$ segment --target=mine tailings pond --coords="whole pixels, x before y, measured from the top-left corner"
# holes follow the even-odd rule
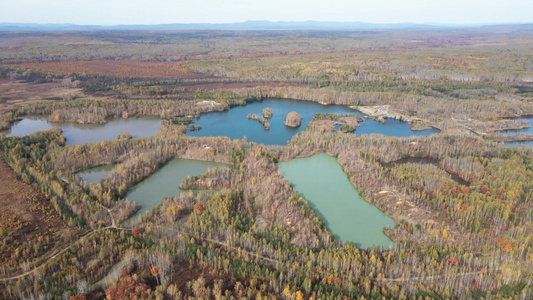
[[[112,140],[116,139],[118,135],[128,132],[135,138],[151,137],[160,130],[161,124],[161,119],[154,117],[133,117],[126,119],[119,118],[115,119],[109,119],[107,123],[103,124],[89,124],[67,123],[55,123],[49,122],[45,116],[28,116],[13,125],[7,135],[7,137],[14,136],[22,136],[29,135],[38,131],[44,131],[56,127],[60,127],[66,140],[66,145],[101,142],[105,140]]]
[[[358,246],[367,248],[376,245],[387,249],[392,245],[392,241],[382,232],[385,227],[395,227],[394,221],[374,206],[363,199],[349,180],[346,174],[338,163],[336,159],[324,153],[320,153],[311,157],[278,163],[278,167],[282,172],[284,177],[292,183],[293,187],[309,204],[318,214],[325,223],[327,229],[341,241],[346,242],[355,242]]]

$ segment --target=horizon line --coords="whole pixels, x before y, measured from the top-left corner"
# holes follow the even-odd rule
[[[325,23],[348,24],[362,24],[385,25],[418,25],[441,26],[480,26],[503,25],[526,25],[533,24],[533,21],[523,22],[500,22],[460,23],[456,22],[452,23],[436,22],[412,22],[408,21],[400,22],[375,22],[353,21],[310,20],[300,21],[296,21],[292,20],[288,21],[284,20],[275,21],[258,19],[256,20],[252,20],[229,22],[194,22],[182,23],[178,22],[170,23],[129,23],[107,24],[100,24],[92,23],[88,24],[70,23],[59,23],[49,22],[45,23],[33,22],[0,22],[0,25],[59,25],[82,26],[99,26],[103,27],[126,26],[152,26],[175,25],[188,25],[192,26],[197,25],[226,25],[263,22],[264,23]]]

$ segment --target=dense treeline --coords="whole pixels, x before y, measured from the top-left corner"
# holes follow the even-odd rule
[[[3,32],[0,36],[1,46],[4,47],[0,57],[2,61],[34,60],[39,61],[59,61],[128,59],[175,62],[194,59],[247,58],[256,58],[272,56],[292,56],[316,53],[335,53],[348,54],[381,53],[385,50],[421,51],[433,48],[447,49],[455,46],[470,47],[477,51],[489,48],[504,49],[499,43],[502,39],[502,35],[511,39],[529,42],[530,31],[512,26],[497,28],[480,28],[455,30],[433,31],[273,31],[111,31],[61,32]],[[460,60],[454,64],[462,65]],[[478,44],[486,44],[479,48]],[[19,46],[25,42],[24,47]]]
[[[237,163],[239,170],[212,170],[207,174],[187,180],[181,188],[200,190],[204,192],[184,194],[164,201],[154,214],[139,225],[142,238],[170,250],[173,256],[216,270],[230,273],[238,278],[253,274],[265,284],[265,289],[245,281],[245,294],[296,294],[325,298],[343,296],[355,297],[377,295],[398,298],[420,295],[461,296],[490,291],[496,296],[504,291],[526,295],[531,266],[529,259],[532,244],[529,235],[533,212],[531,201],[531,153],[516,149],[507,149],[475,137],[456,135],[438,135],[414,138],[352,137],[337,131],[314,131],[312,126],[294,138],[290,146],[253,146],[224,138],[194,138],[169,132],[158,137],[134,140],[121,140],[61,148],[60,136],[53,133],[20,139],[7,139],[4,144],[15,170],[23,175],[27,172],[43,186],[61,184],[42,180],[39,172],[54,170],[69,182],[70,188],[63,188],[63,198],[85,199],[88,203],[102,203],[124,218],[128,215],[120,212],[120,198],[130,186],[146,177],[172,156]],[[342,245],[333,241],[320,219],[277,172],[274,162],[313,154],[321,151],[335,155],[363,196],[396,220],[400,226],[387,232],[402,247],[388,251],[359,250],[350,244]],[[434,166],[400,165],[385,169],[381,163],[397,160],[407,156],[427,157],[442,160],[441,166],[451,172],[461,172],[464,179],[471,181],[471,187],[458,186],[444,170]],[[89,186],[67,174],[98,164],[115,162],[121,163],[100,185]],[[154,277],[144,275],[147,281],[161,275],[157,284],[159,293],[171,296],[178,293],[196,295],[194,289],[176,289],[169,274],[154,272]],[[66,201],[82,220],[94,220],[95,214],[80,213],[82,204]],[[17,169],[16,156],[27,156],[24,170],[36,170],[31,173]],[[95,279],[82,272],[74,278],[91,281]],[[105,210],[101,210],[99,219],[111,224]],[[422,283],[436,276],[439,280],[429,287]],[[42,148],[30,146],[45,137]],[[216,286],[204,282],[205,293]],[[239,293],[240,287],[232,286],[229,294]],[[86,209],[97,209],[98,205],[92,204]],[[113,257],[121,257],[120,252],[114,252]],[[519,273],[506,271],[519,268]],[[56,187],[55,195],[62,190]]]
[[[504,148],[503,144],[475,135],[526,127],[525,122],[508,118],[533,114],[531,82],[531,31],[501,28],[493,32],[488,29],[433,32],[150,32],[99,32],[30,34],[0,33],[1,78],[39,83],[60,82],[79,88],[95,99],[76,99],[32,104],[0,116],[0,129],[28,114],[47,115],[54,122],[105,123],[108,119],[147,115],[165,118],[162,128],[155,137],[139,139],[123,138],[100,143],[66,146],[62,133],[52,130],[25,137],[0,139],[2,156],[22,182],[35,186],[50,202],[72,232],[61,237],[61,246],[48,250],[46,238],[27,241],[10,253],[11,260],[0,263],[0,298],[80,299],[88,298],[205,299],[279,298],[288,299],[530,299],[533,295],[533,151],[523,148]],[[195,138],[183,134],[199,114],[222,110],[270,97],[293,98],[327,104],[387,106],[389,116],[399,116],[416,128],[431,126],[444,130],[433,136],[401,138],[351,134],[361,120],[355,115],[318,115],[286,146],[269,146],[221,137]],[[399,226],[384,231],[395,243],[390,249],[359,248],[353,243],[339,243],[320,217],[280,173],[275,163],[322,152],[335,157],[363,198],[391,217]],[[182,192],[165,199],[131,229],[120,224],[137,210],[126,198],[126,192],[175,157],[229,163],[235,168],[210,170],[181,182]],[[84,182],[75,173],[98,165],[117,164],[97,185]],[[223,89],[222,83],[236,83],[233,89]],[[20,40],[29,41],[21,51]],[[9,240],[1,240],[5,250]]]
[[[327,104],[333,104],[357,106],[376,105],[390,105],[394,111],[404,115],[406,120],[411,120],[411,124],[417,123],[442,129],[454,129],[471,130],[482,133],[505,130],[509,128],[518,128],[529,127],[528,123],[519,120],[501,119],[523,115],[533,114],[531,103],[525,100],[510,102],[503,102],[497,99],[488,99],[482,100],[472,99],[466,100],[462,99],[442,98],[387,92],[361,92],[339,91],[334,88],[318,88],[282,87],[277,88],[259,87],[258,88],[237,90],[236,93],[244,97],[281,98],[302,99]],[[414,113],[415,117],[408,117]]]
[[[340,285],[331,284],[340,290],[341,294],[353,296],[352,292],[369,295],[376,292],[372,287],[376,288],[376,281],[392,277],[399,280],[391,282],[402,282],[401,278],[415,277],[417,282],[419,277],[429,277],[436,276],[440,279],[434,287],[436,291],[425,289],[421,286],[417,286],[419,294],[422,290],[429,293],[433,292],[439,294],[448,288],[465,292],[473,289],[472,296],[480,284],[479,290],[493,289],[489,286],[498,286],[492,275],[485,277],[481,280],[477,277],[468,277],[479,273],[476,269],[482,266],[492,265],[491,261],[497,256],[505,261],[502,265],[511,265],[516,266],[513,260],[518,259],[522,261],[527,255],[530,245],[527,238],[524,244],[518,247],[522,250],[515,250],[513,243],[505,240],[511,237],[500,238],[484,246],[483,255],[474,256],[468,247],[478,245],[483,241],[470,237],[464,240],[459,236],[452,238],[447,229],[452,231],[451,226],[439,223],[434,227],[430,222],[417,226],[402,222],[399,231],[406,230],[405,234],[414,239],[425,241],[426,246],[414,246],[410,243],[406,243],[413,250],[407,251],[391,252],[387,259],[387,251],[381,259],[374,253],[368,254],[362,263],[365,267],[373,266],[372,261],[382,261],[385,268],[382,274],[379,268],[373,272],[369,269],[354,266],[355,270],[365,270],[370,273],[334,273],[330,280],[321,281],[321,276],[316,276],[323,271],[327,274],[331,274],[335,265],[329,266],[324,263],[330,261],[327,257],[322,256],[316,261],[310,261],[322,265],[316,269],[309,268],[315,264],[306,265],[307,259],[306,253],[312,256],[313,251],[300,251],[293,256],[285,253],[291,253],[291,246],[284,250],[284,245],[271,240],[272,246],[269,246],[270,239],[263,240],[260,245],[254,245],[249,235],[258,234],[255,228],[249,229],[250,219],[243,216],[235,219],[238,223],[225,224],[232,219],[224,216],[224,211],[231,211],[236,209],[245,215],[247,209],[235,207],[239,202],[241,195],[214,195],[213,199],[200,198],[198,202],[190,202],[190,196],[182,196],[166,201],[161,207],[160,213],[169,217],[165,219],[153,218],[154,225],[147,225],[147,231],[159,232],[164,235],[175,235],[176,240],[183,240],[183,231],[187,230],[189,234],[197,239],[203,235],[203,239],[211,242],[222,241],[230,247],[245,249],[249,252],[239,254],[246,260],[252,260],[253,264],[264,265],[269,265],[268,259],[280,259],[286,262],[297,260],[302,268],[301,273],[295,272],[295,266],[289,263],[275,265],[275,269],[286,275],[270,279],[271,285],[277,288],[276,293],[283,292],[284,286],[292,286],[291,281],[297,287],[304,287],[309,285],[308,291],[300,290],[301,293],[315,296],[328,297],[320,287],[320,282],[333,282],[336,277]],[[236,182],[242,182],[231,178],[236,175],[229,171],[216,171],[206,177],[192,178],[189,187],[198,188],[202,187],[211,188],[233,187]],[[232,270],[231,265],[225,266],[223,260],[219,262],[215,253],[209,251],[209,246],[206,252],[200,252],[194,257],[205,261],[212,266]],[[175,233],[168,227],[175,228],[176,217],[191,214],[185,226],[181,230],[177,228]],[[367,183],[363,190],[368,193],[368,183],[375,183],[377,178],[368,178],[368,169],[359,168],[356,173],[363,173]],[[409,289],[403,290],[397,285],[391,287],[394,292],[393,297],[399,297],[414,291]],[[342,256],[345,270],[347,261],[353,248],[347,248]],[[417,271],[413,273],[404,269],[409,263],[416,262]],[[221,229],[227,225],[230,232],[234,232],[232,236],[221,236]],[[426,260],[427,264],[422,263],[423,259],[418,259],[417,255],[433,257],[432,261]],[[523,271],[527,270],[529,262],[519,268]],[[489,273],[496,274],[503,271],[492,269]],[[447,187],[451,185],[451,180],[443,180]],[[318,277],[318,282],[313,280],[307,281],[303,279]],[[388,294],[388,288],[381,288],[382,293]],[[514,277],[508,269],[502,269],[508,272],[506,276]],[[441,170],[440,176],[446,178],[447,174]],[[205,217],[203,222],[196,221],[200,216]],[[198,228],[198,232],[190,233],[193,228]],[[261,257],[254,256],[248,253],[258,253]],[[299,290],[289,289],[289,292],[295,293]],[[461,243],[470,240],[471,245]],[[339,154],[339,160],[342,164],[343,160]],[[361,160],[354,163],[360,166]],[[525,232],[525,229],[519,229],[518,232]],[[427,173],[426,169],[422,169],[423,174]],[[221,222],[212,222],[220,218]],[[303,281],[296,279],[300,275]],[[339,261],[339,268],[343,264]],[[510,248],[501,247],[510,245]],[[387,180],[386,176],[381,181]],[[434,175],[428,174],[428,178]],[[359,282],[353,278],[359,278]],[[253,291],[254,294],[261,291]],[[167,227],[163,228],[165,223]]]
[[[49,115],[49,120],[53,122],[101,123],[105,123],[106,119],[120,117],[126,118],[137,115],[144,115],[157,116],[163,118],[168,118],[176,116],[197,116],[202,113],[227,109],[230,104],[225,101],[221,103],[214,101],[176,101],[168,100],[164,101],[150,100],[137,100],[133,101],[121,100],[73,100],[75,101],[47,103],[30,105],[19,111],[20,114],[30,114]],[[236,105],[232,101],[231,105]]]

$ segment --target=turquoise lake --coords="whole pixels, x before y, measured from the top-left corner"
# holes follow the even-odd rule
[[[329,231],[341,241],[345,242],[350,241],[362,247],[371,247],[375,245],[385,248],[391,247],[392,242],[383,232],[384,227],[395,227],[394,221],[374,206],[363,199],[349,180],[346,174],[338,163],[336,159],[324,153],[305,158],[278,163],[278,166],[285,178],[292,182],[293,187],[302,196],[324,221]]]

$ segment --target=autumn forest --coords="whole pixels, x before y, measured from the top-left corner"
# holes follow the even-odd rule
[[[0,32],[0,299],[533,299],[533,157],[531,128],[533,112],[533,25],[503,25],[448,29],[329,31],[218,31],[210,30],[158,31]],[[279,165],[321,153],[334,158],[359,196],[395,224],[381,230],[392,245],[364,247],[356,241],[342,241],[319,209],[281,171]],[[131,193],[176,159],[224,163],[224,168],[210,168],[176,183],[175,193],[159,199],[153,209],[142,211],[144,204],[131,200]],[[230,127],[248,126],[267,134],[288,134],[289,143],[254,142],[250,136],[230,138],[228,134],[202,135],[224,127],[208,118],[269,101],[337,109],[343,113],[291,112],[280,117],[280,108],[268,106],[228,122]],[[98,142],[72,143],[68,130],[102,127],[138,119],[159,120],[157,132],[141,138],[135,127]],[[111,170],[95,182],[87,182],[78,174],[105,165]],[[390,130],[402,125],[409,134],[361,133],[369,125]],[[30,133],[17,136],[12,133],[27,120],[41,123]]]

